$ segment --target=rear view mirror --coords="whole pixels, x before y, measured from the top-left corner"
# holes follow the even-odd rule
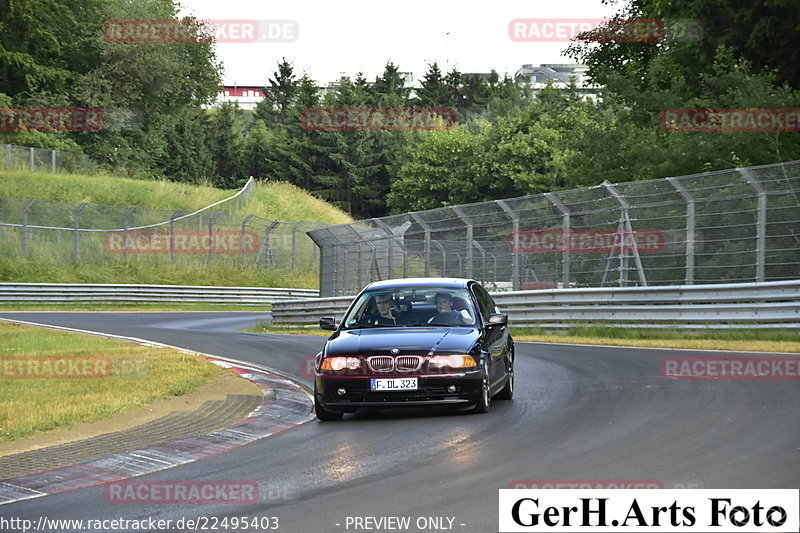
[[[336,322],[334,317],[322,317],[319,321],[319,325],[321,329],[326,330],[337,330]]]
[[[508,324],[508,314],[493,314],[489,316],[488,323],[489,326],[496,326],[500,325],[504,326]]]

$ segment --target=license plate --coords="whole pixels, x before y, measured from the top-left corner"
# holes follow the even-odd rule
[[[376,378],[370,380],[370,385],[371,391],[395,391],[418,390],[418,378]]]

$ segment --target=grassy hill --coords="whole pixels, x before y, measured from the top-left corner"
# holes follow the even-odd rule
[[[101,175],[95,176],[72,174],[53,174],[10,171],[0,171],[0,196],[71,202],[85,202],[108,205],[131,206],[174,210],[179,209],[196,210],[231,196],[236,190],[222,190],[211,187],[156,180],[141,180]],[[349,215],[293,185],[283,182],[263,182],[257,182],[248,201],[239,212],[243,214],[254,214],[267,219],[288,222],[302,220],[335,224],[351,222]]]
[[[208,265],[204,255],[181,256],[172,264],[164,256],[141,255],[125,259],[120,255],[104,254],[101,246],[89,242],[82,244],[90,253],[82,253],[80,264],[73,264],[69,254],[56,254],[54,246],[30,244],[28,259],[20,258],[19,232],[10,230],[0,235],[0,246],[4,247],[0,257],[0,281],[12,282],[111,283],[129,283],[317,288],[318,276],[310,242],[301,232],[298,241],[298,261],[294,270],[288,267],[291,263],[285,256],[287,243],[283,242],[283,256],[276,256],[275,265],[268,268],[240,265],[236,254],[216,258]],[[137,206],[150,208],[196,210],[233,195],[236,191],[156,180],[140,180],[101,175],[97,176],[19,172],[0,172],[0,196],[123,206]],[[280,182],[258,182],[255,186],[247,202],[238,210],[237,214],[254,214],[266,219],[286,222],[305,221],[335,224],[352,222],[347,214],[291,184]],[[71,237],[59,236],[62,249],[70,247]],[[290,237],[277,234],[272,238],[277,246]]]

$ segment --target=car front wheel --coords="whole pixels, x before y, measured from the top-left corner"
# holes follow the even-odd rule
[[[490,386],[489,382],[488,377],[484,377],[481,389],[481,393],[475,405],[474,413],[487,413],[489,410],[491,402]]]
[[[339,412],[334,412],[326,410],[320,403],[316,394],[314,394],[314,398],[315,408],[316,417],[321,421],[340,421],[343,417],[343,413]]]
[[[496,398],[499,400],[510,400],[513,398],[514,386],[514,365],[513,358],[510,362],[509,367],[507,371],[507,380],[506,384],[502,390],[497,394]]]

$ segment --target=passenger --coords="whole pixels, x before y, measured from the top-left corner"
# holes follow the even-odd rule
[[[452,309],[453,301],[453,296],[449,293],[442,292],[436,294],[435,299],[437,314],[429,319],[427,323],[435,323],[451,325],[458,325],[471,324],[474,322],[466,310],[458,311]]]

